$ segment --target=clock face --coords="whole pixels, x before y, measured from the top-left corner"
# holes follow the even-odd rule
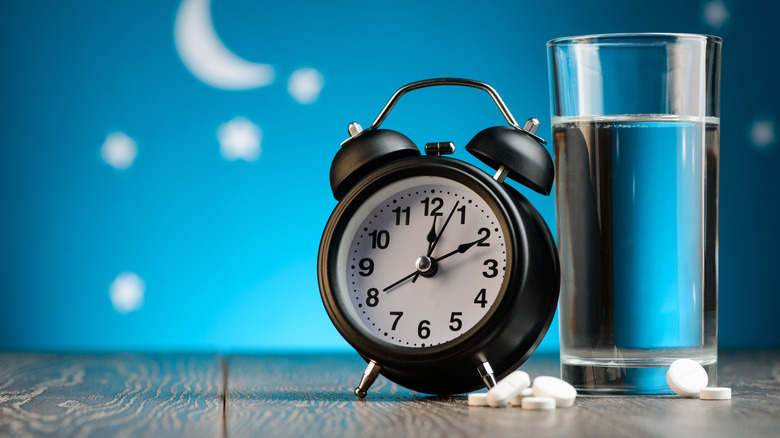
[[[361,326],[377,340],[397,346],[412,348],[427,348],[452,341],[466,333],[489,314],[505,284],[507,260],[505,220],[486,200],[464,184],[443,177],[415,176],[389,184],[372,195],[358,207],[347,224],[338,249],[337,279],[341,301],[355,323]]]

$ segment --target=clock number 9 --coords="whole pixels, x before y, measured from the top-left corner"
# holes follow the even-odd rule
[[[422,320],[418,326],[418,336],[422,339],[427,339],[430,335],[430,330],[428,326],[430,325],[430,321],[426,320]]]
[[[498,273],[498,268],[497,270],[498,263],[497,261],[492,259],[487,259],[483,264],[483,265],[488,267],[487,271],[483,272],[483,276],[487,278],[495,278]]]
[[[360,259],[359,266],[361,270],[359,273],[360,275],[365,277],[369,276],[373,273],[374,269],[374,264],[372,259],[368,258]]]
[[[374,288],[370,288],[367,292],[366,305],[369,307],[374,307],[378,305],[379,301],[378,293],[379,295],[379,293],[378,289]]]

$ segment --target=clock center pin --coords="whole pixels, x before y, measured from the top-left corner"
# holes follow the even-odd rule
[[[429,278],[436,274],[437,270],[437,265],[433,259],[427,256],[421,256],[417,258],[415,263],[415,267],[422,276]]]

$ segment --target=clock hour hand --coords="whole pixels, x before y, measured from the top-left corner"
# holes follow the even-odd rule
[[[459,245],[457,249],[445,254],[440,257],[434,259],[434,261],[438,263],[438,262],[458,253],[462,254],[469,250],[472,247],[480,243],[484,242],[487,238],[487,236],[477,240]]]

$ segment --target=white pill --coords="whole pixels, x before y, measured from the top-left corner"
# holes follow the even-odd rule
[[[731,400],[731,388],[725,387],[707,387],[700,390],[700,399],[705,400]]]
[[[666,379],[669,386],[675,393],[683,397],[695,397],[699,395],[701,389],[706,387],[708,383],[708,376],[704,368],[698,363],[690,359],[679,359],[672,363],[666,375]]]
[[[489,405],[493,407],[501,407],[506,405],[524,389],[530,385],[530,378],[528,374],[522,371],[515,371],[503,379],[487,392],[487,400]]]
[[[529,388],[524,389],[521,393],[514,397],[510,402],[511,405],[520,407],[522,404],[522,399],[526,397],[530,397],[533,396],[533,389],[529,387]]]
[[[468,406],[480,407],[483,406],[487,407],[489,405],[487,401],[487,393],[472,393],[468,395]]]
[[[527,397],[523,398],[522,403],[522,409],[527,410],[554,410],[556,407],[556,400],[551,397],[534,397]]]
[[[567,408],[572,406],[576,398],[577,392],[575,388],[569,383],[557,378],[548,376],[541,376],[534,379],[533,386],[533,395],[536,397],[550,397],[554,399],[558,408]]]

